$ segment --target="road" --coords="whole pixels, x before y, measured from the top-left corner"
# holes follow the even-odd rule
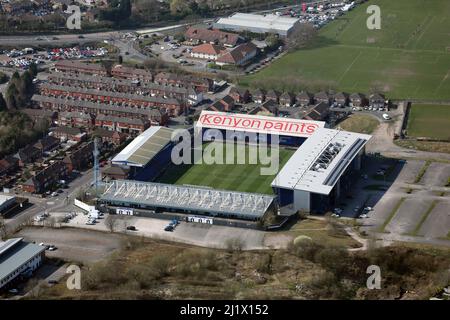
[[[55,212],[69,205],[69,203],[73,201],[80,187],[89,185],[93,179],[93,171],[91,169],[86,171],[79,177],[71,182],[68,189],[63,189],[63,192],[56,197],[41,198],[33,195],[20,195],[29,198],[29,201],[32,206],[20,212],[14,216],[5,220],[6,227],[10,230],[15,230],[20,226],[26,224],[35,216],[46,211],[49,212]]]

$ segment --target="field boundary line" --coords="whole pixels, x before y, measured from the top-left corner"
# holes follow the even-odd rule
[[[339,84],[343,79],[353,66],[359,58],[361,56],[362,52],[363,51],[360,51],[356,58],[354,60],[346,70],[341,76],[338,81]]]

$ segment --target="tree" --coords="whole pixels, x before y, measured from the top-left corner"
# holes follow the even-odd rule
[[[7,105],[2,93],[0,91],[0,112],[8,110],[7,109]]]
[[[0,240],[5,240],[7,236],[8,232],[7,231],[7,227],[5,223],[3,218],[1,216],[0,218]]]
[[[105,224],[109,231],[112,233],[115,231],[119,221],[119,217],[116,215],[109,214],[105,220]]]
[[[190,7],[189,2],[185,0],[171,0],[170,3],[170,11],[173,16],[185,16],[191,13],[192,11]]]
[[[310,43],[314,38],[317,34],[317,29],[313,25],[309,23],[304,23],[306,24],[301,24],[298,28],[293,31],[287,39],[287,46],[289,51],[297,50],[304,47]]]
[[[18,91],[14,82],[11,82],[8,87],[6,93],[5,98],[7,106],[8,109],[13,110],[11,109],[16,109],[18,105],[17,97],[19,92]]]
[[[36,64],[35,63],[31,63],[29,67],[30,74],[34,77],[37,76],[38,72],[38,69]]]

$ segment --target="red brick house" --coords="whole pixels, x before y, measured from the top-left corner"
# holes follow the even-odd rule
[[[56,128],[52,131],[52,135],[57,138],[61,140],[61,139],[75,141],[80,142],[85,140],[87,135],[79,128],[61,126]]]
[[[51,186],[56,184],[58,181],[63,179],[67,177],[67,170],[66,166],[63,161],[56,161],[43,169],[33,175],[32,177],[22,184],[22,188],[25,192],[34,193],[43,193],[48,190]]]
[[[189,41],[195,43],[207,43],[226,46],[229,47],[233,47],[237,45],[240,39],[239,35],[234,33],[225,32],[215,29],[204,28],[198,27],[190,27],[185,33],[185,38]]]
[[[366,96],[360,93],[352,93],[349,98],[350,102],[350,106],[355,107],[360,107],[367,106],[368,102]]]
[[[302,106],[308,106],[312,104],[313,102],[313,95],[308,92],[304,91],[303,91],[299,93],[296,98],[297,102],[297,105]]]
[[[248,89],[245,89],[234,87],[230,90],[229,94],[234,100],[237,103],[242,103],[244,104],[249,102],[250,100],[250,93]]]
[[[150,121],[145,119],[118,117],[111,116],[107,115],[101,115],[101,114],[96,117],[95,122],[95,127],[102,128],[113,131],[116,131],[133,135],[137,135],[143,132],[150,127]]]
[[[153,80],[153,75],[150,71],[143,69],[133,68],[127,67],[120,65],[115,65],[112,69],[110,74],[114,77],[120,78],[124,79],[137,80],[144,82],[152,82]]]
[[[226,49],[222,46],[217,45],[213,44],[206,43],[193,47],[191,53],[191,57],[200,59],[211,60],[217,60],[222,54],[226,53]]]
[[[123,143],[126,139],[127,135],[123,133],[115,131],[113,131],[101,128],[97,128],[93,133],[93,136],[99,137],[103,143],[107,143],[112,144],[118,146]]]
[[[29,145],[19,150],[15,156],[19,161],[19,167],[23,167],[27,164],[32,163],[36,161],[42,157],[42,152],[38,149],[31,145]]]
[[[78,61],[70,60],[62,60],[55,63],[55,68],[57,71],[64,72],[81,73],[95,75],[107,76],[108,72],[102,64],[87,63]]]
[[[155,97],[147,95],[132,94],[109,91],[105,91],[90,89],[75,87],[63,86],[48,84],[41,85],[41,94],[52,97],[59,97],[70,98],[76,100],[87,100],[93,102],[109,104],[125,104],[143,108],[162,108],[171,116],[178,116],[185,110],[186,106],[184,102],[174,98]]]
[[[66,165],[67,171],[70,174],[74,170],[82,170],[87,168],[92,165],[93,161],[94,141],[83,144],[75,150],[67,153],[65,158],[63,160],[64,164]]]
[[[249,63],[258,53],[258,49],[253,43],[249,42],[248,43],[242,44],[235,48],[230,51],[223,54],[218,57],[215,63],[222,66],[225,65],[230,65],[243,66]]]
[[[284,107],[290,107],[294,105],[295,103],[296,98],[295,95],[289,92],[284,92],[279,98],[279,104]]]
[[[329,111],[330,105],[325,102],[321,102],[316,105],[303,116],[303,119],[310,120],[318,121],[322,121],[325,120],[329,113]]]

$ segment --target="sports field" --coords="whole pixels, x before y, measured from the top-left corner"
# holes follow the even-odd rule
[[[450,105],[413,105],[410,111],[407,128],[408,136],[415,137],[425,137],[446,140],[450,140]]]
[[[270,175],[261,175],[260,170],[263,167],[268,167],[270,165],[262,164],[248,164],[249,155],[258,153],[256,146],[245,146],[246,164],[237,164],[237,149],[235,145],[234,158],[234,164],[208,164],[204,163],[192,165],[171,165],[158,180],[158,182],[182,185],[182,184],[212,187],[216,189],[272,194],[271,184],[276,174]],[[281,148],[279,150],[279,161],[278,172],[295,151]],[[203,145],[205,149],[207,145]],[[226,150],[226,146],[222,149]]]
[[[306,89],[314,91],[322,89],[332,89],[341,91],[368,93],[372,91],[384,91],[390,98],[439,99],[450,99],[450,0],[376,0],[360,5],[352,11],[332,22],[319,31],[319,35],[310,48],[301,50],[288,54],[257,74],[242,79],[242,85],[248,85],[252,87],[272,87],[284,90],[297,90]],[[370,4],[377,4],[381,9],[381,30],[369,30],[366,25],[366,21],[369,16],[365,11]]]

